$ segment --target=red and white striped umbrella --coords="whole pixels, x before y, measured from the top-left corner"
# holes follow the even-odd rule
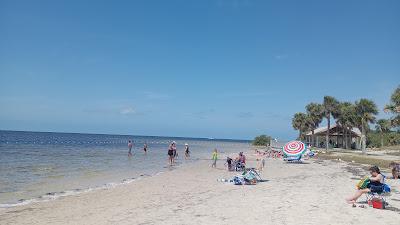
[[[286,143],[283,148],[283,151],[286,156],[297,156],[301,155],[305,152],[307,148],[305,144],[303,142],[299,141],[291,141],[287,143]]]

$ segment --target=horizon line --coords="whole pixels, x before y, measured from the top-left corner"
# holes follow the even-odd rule
[[[203,137],[195,137],[175,136],[168,136],[154,135],[150,135],[124,134],[101,133],[93,133],[77,132],[73,132],[53,131],[43,131],[23,130],[14,130],[0,129],[0,131],[13,132],[28,132],[47,133],[54,133],[73,134],[77,134],[96,135],[110,135],[127,136],[146,137],[162,137],[166,138],[193,139],[197,139],[216,140],[223,140],[242,141],[251,141],[253,140],[247,139],[243,139],[223,138]]]

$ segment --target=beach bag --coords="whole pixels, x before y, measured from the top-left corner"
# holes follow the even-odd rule
[[[367,187],[370,182],[369,177],[365,177],[359,181],[356,186],[357,186],[358,189],[363,189],[367,188]]]
[[[383,184],[383,188],[384,192],[388,193],[391,192],[391,187],[387,184]]]

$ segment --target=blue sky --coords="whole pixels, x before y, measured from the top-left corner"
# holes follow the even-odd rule
[[[308,102],[321,102],[324,95],[332,95],[340,100],[354,101],[363,97],[374,100],[381,109],[389,100],[390,95],[400,82],[400,1],[372,0],[348,1],[261,1],[239,0],[183,1],[9,1],[1,0],[0,6],[0,129],[180,136],[230,138],[250,138],[263,133],[284,139],[294,138],[298,133],[291,128],[291,117],[295,112],[302,111]],[[380,117],[388,117],[381,110]]]

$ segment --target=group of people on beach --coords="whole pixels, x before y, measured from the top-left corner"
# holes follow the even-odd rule
[[[169,146],[167,154],[168,155],[169,163],[171,166],[175,164],[175,159],[179,158],[178,157],[178,153],[177,151],[176,142],[174,141],[172,141]],[[185,144],[185,148],[184,153],[185,155],[185,159],[188,159],[190,157],[190,153],[189,146],[186,142]]]
[[[367,185],[358,188],[354,195],[346,199],[347,202],[351,204],[355,207],[355,204],[359,197],[360,197],[364,194],[372,192],[380,192],[383,190],[385,177],[381,174],[380,169],[376,166],[372,166],[369,170],[371,176],[367,178],[368,182]],[[257,170],[262,171],[265,166],[265,157],[279,158],[279,152],[269,149],[266,151],[259,151],[255,148],[255,152],[257,164]],[[239,152],[237,157],[234,159],[227,157],[225,165],[226,165],[229,171],[236,171],[241,168],[245,168],[246,162],[246,157],[243,152]],[[168,161],[171,166],[175,164],[175,161],[178,157],[177,145],[175,141],[172,141],[169,145],[167,154],[168,156]],[[389,165],[392,169],[392,173],[393,179],[400,179],[400,163],[393,162]],[[218,158],[218,151],[216,147],[212,153],[211,160],[212,162],[211,167],[216,169]],[[185,150],[184,148],[185,159],[188,159],[190,156],[189,144],[185,143]],[[132,156],[133,141],[128,140],[128,156]],[[147,143],[144,143],[143,148],[144,153],[146,154],[148,149]]]
[[[246,157],[244,153],[240,151],[235,159],[230,158],[232,157],[227,157],[225,164],[227,167],[228,171],[238,171],[244,169],[246,166]]]
[[[178,157],[178,152],[176,147],[176,143],[175,141],[171,142],[171,143],[168,148],[168,159],[169,163],[171,166],[175,164],[175,159],[179,158]],[[187,143],[185,143],[185,159],[188,159],[190,156],[189,144]]]
[[[129,157],[133,156],[132,151],[132,150],[134,146],[134,145],[132,140],[128,140],[128,155]],[[144,154],[147,154],[147,147],[148,149],[147,143],[144,143],[143,148]]]
[[[169,144],[168,152],[167,152],[169,164],[172,165],[176,164],[175,163],[175,159],[179,158],[178,157],[178,153],[177,150],[176,143],[177,142],[173,141]],[[129,157],[133,156],[132,151],[134,145],[132,140],[128,140],[128,155]],[[185,144],[185,148],[184,152],[185,156],[185,159],[187,159],[190,157],[190,153],[189,146],[186,142]],[[147,143],[144,143],[143,148],[144,154],[147,154],[148,147]]]

